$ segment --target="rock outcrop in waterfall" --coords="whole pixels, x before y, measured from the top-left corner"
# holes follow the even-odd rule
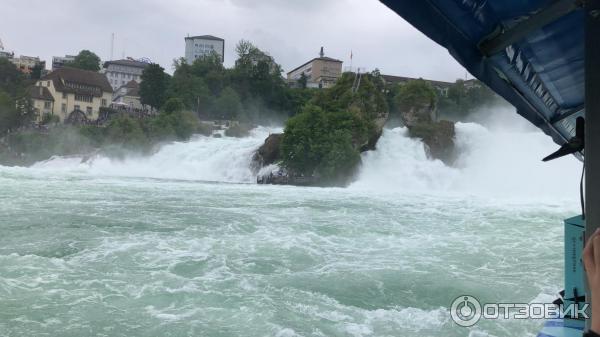
[[[263,183],[324,186],[345,186],[351,182],[361,162],[361,152],[374,149],[386,123],[388,115],[388,106],[385,95],[385,82],[377,72],[369,74],[345,73],[333,87],[320,91],[303,107],[302,111],[287,121],[284,133],[280,135],[271,135],[255,154],[253,166],[258,169],[274,163],[279,164],[280,170],[265,172],[259,175],[258,181]]]
[[[430,159],[438,159],[450,166],[455,162],[456,154],[454,141],[455,135],[455,127],[454,122],[443,120],[437,120],[436,106],[437,100],[434,89],[429,84],[422,80],[417,80],[408,83],[398,88],[394,98],[395,108],[395,114],[399,116],[402,124],[408,129],[410,137],[420,139],[424,143],[425,151]]]

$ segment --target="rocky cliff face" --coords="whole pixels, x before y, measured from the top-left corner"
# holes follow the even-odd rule
[[[374,120],[375,130],[374,136],[370,138],[366,144],[364,144],[360,147],[360,151],[363,152],[375,150],[377,143],[383,132],[383,128],[388,120],[389,114],[385,113],[386,114],[381,114]]]
[[[443,120],[441,121],[436,121],[435,106],[429,105],[425,106],[414,106],[401,112],[401,118],[404,125],[408,128],[410,137],[421,139],[425,145],[425,150],[429,158],[442,160],[446,165],[453,165],[455,158],[455,146],[454,142],[455,134],[455,126],[453,122]]]
[[[443,120],[438,122],[432,122],[428,124],[418,124],[409,128],[409,133],[410,137],[421,139],[425,145],[425,150],[429,158],[435,159],[439,159],[447,165],[452,165],[455,160],[455,146],[454,142],[455,132],[455,126],[453,122]]]
[[[261,169],[270,165],[278,163],[281,159],[281,152],[280,150],[283,134],[271,134],[265,141],[265,142],[255,153],[252,160],[252,168],[257,174],[257,182],[261,184],[291,185],[306,186],[321,186],[320,176],[303,176],[281,168],[278,172],[268,172],[258,173]],[[374,150],[379,139],[383,132],[383,128],[387,121],[388,117],[388,113],[381,113],[374,120],[375,132],[373,136],[361,145],[357,140],[354,146],[362,152]],[[348,180],[352,177],[339,178],[342,182]]]
[[[283,133],[278,133],[269,135],[262,146],[256,151],[253,157],[252,162],[253,169],[257,172],[262,168],[276,163],[280,160],[280,147],[283,137]]]

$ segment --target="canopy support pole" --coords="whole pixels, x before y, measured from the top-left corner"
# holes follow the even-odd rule
[[[585,136],[585,197],[586,205],[585,210],[586,238],[590,237],[600,226],[600,44],[598,39],[600,35],[600,0],[586,0],[584,5],[585,15]],[[588,286],[586,294],[586,301],[591,304],[591,292]],[[590,328],[591,320],[587,320],[586,329]]]

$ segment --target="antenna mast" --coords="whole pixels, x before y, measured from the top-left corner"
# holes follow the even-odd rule
[[[110,61],[112,61],[113,60],[114,48],[115,35],[116,34],[112,33],[111,38],[110,56]]]

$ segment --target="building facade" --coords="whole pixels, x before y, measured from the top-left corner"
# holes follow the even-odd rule
[[[132,81],[141,82],[141,76],[144,70],[149,64],[145,62],[142,62],[131,59],[125,59],[119,60],[105,62],[102,72],[103,72],[114,91]]]
[[[39,57],[33,57],[21,55],[20,57],[13,57],[10,61],[16,66],[18,70],[25,74],[30,74],[37,65],[41,66],[42,70],[45,69],[45,61],[41,61]]]
[[[144,110],[144,107],[141,103],[141,99],[139,93],[139,83],[134,80],[132,80],[119,88],[114,92],[112,102],[114,106],[119,107],[130,109],[139,110]]]
[[[204,36],[185,37],[185,58],[188,64],[192,64],[195,60],[209,55],[215,53],[220,56],[221,62],[225,61],[224,60],[225,50],[225,40],[211,35],[202,35]]]
[[[35,86],[30,88],[33,104],[37,114],[38,121],[42,120],[45,114],[56,115],[62,123],[73,113],[78,113],[83,112],[88,120],[94,120],[98,118],[100,108],[109,106],[112,100],[113,90],[105,76],[100,73],[65,67],[57,69],[36,82]]]
[[[76,56],[72,55],[67,55],[63,57],[55,56],[52,59],[52,70],[55,70],[64,67],[67,63],[75,61]]]
[[[307,78],[307,87],[316,88],[328,88],[333,86],[342,75],[342,71],[343,61],[324,56],[323,47],[319,57],[307,62],[291,71],[287,75],[288,83],[293,86],[297,86],[303,75]]]

